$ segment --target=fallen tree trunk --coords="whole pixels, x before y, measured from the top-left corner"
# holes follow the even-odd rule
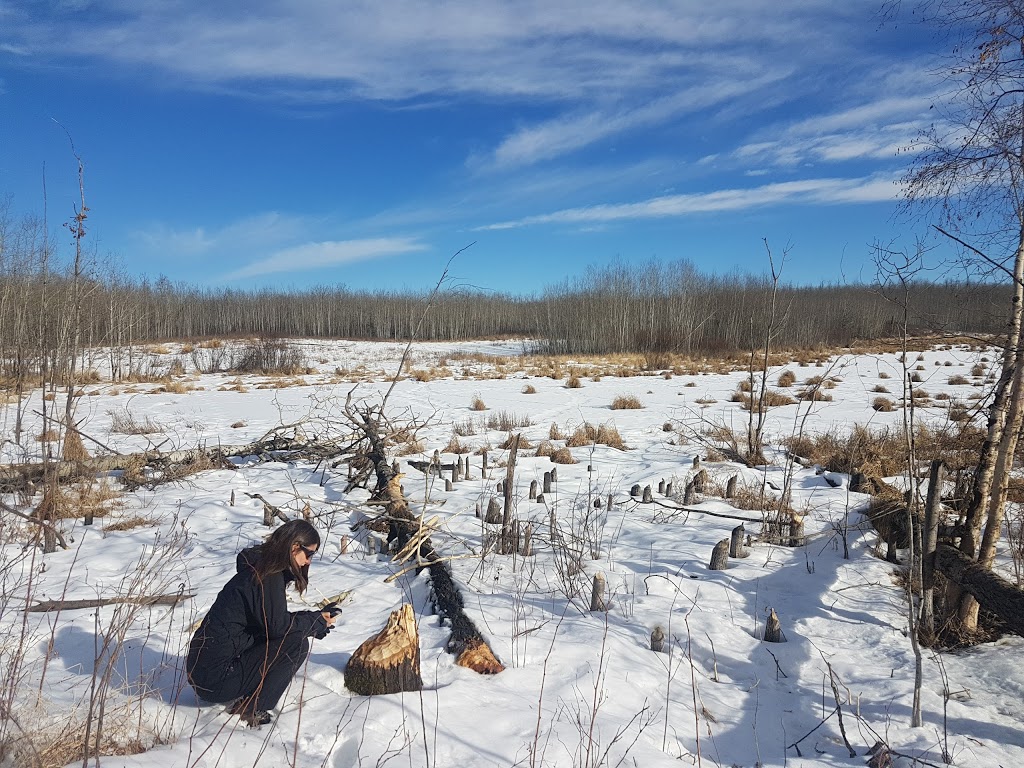
[[[399,553],[411,543],[417,563],[428,570],[432,589],[435,613],[450,623],[451,634],[445,650],[456,656],[456,663],[482,674],[494,674],[505,670],[471,619],[465,612],[462,596],[447,565],[434,550],[429,536],[424,536],[419,522],[410,510],[401,488],[402,473],[396,473],[386,454],[385,444],[377,420],[366,411],[349,407],[347,411],[350,421],[363,432],[366,442],[366,455],[372,463],[377,482],[372,500],[382,504],[389,528],[388,540],[397,542]]]
[[[179,602],[193,598],[194,594],[175,593],[171,594],[82,599],[41,601],[30,606],[25,610],[29,612],[45,612],[61,610],[76,610],[116,604],[132,604],[154,606],[174,606]]]
[[[934,569],[972,595],[978,602],[981,607],[998,617],[1004,624],[1007,630],[1024,637],[1024,590],[1014,585],[966,556],[956,548],[947,544],[939,544],[935,551],[934,562]]]

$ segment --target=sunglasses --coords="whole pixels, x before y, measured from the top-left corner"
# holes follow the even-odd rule
[[[300,544],[298,545],[300,549],[307,557],[307,559],[311,560],[317,551],[315,548],[310,548]]]

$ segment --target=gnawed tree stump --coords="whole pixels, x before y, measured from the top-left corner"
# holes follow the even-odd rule
[[[646,485],[643,490],[642,501],[644,503],[653,503],[653,498],[652,489],[650,485]]]
[[[608,610],[608,606],[606,598],[606,580],[603,572],[597,572],[593,578],[592,591],[590,609],[593,612],[603,612]]]
[[[733,558],[744,558],[748,556],[744,548],[744,542],[745,530],[743,524],[741,524],[732,530],[730,541],[729,556]]]
[[[662,653],[664,648],[665,632],[660,625],[655,627],[652,631],[650,639],[650,646],[652,651]]]
[[[709,565],[709,570],[725,570],[727,567],[730,545],[730,539],[722,539],[717,543],[713,549]]]
[[[641,486],[638,484],[633,484],[629,492],[631,497],[635,497],[641,495]]]
[[[500,503],[496,497],[491,497],[489,500],[488,505],[484,519],[484,522],[490,524],[500,524],[502,521],[502,512]]]
[[[734,475],[729,478],[726,485],[725,496],[727,499],[735,497],[738,479],[738,475]]]
[[[805,545],[804,524],[804,516],[793,514],[789,524],[790,529],[789,542],[789,547],[799,547]]]
[[[781,624],[774,609],[769,609],[769,615],[766,624],[763,638],[765,642],[778,643],[785,642],[781,627]]]
[[[392,612],[384,629],[375,636],[362,643],[353,654],[345,668],[345,686],[358,695],[376,695],[421,690],[419,635],[411,604],[405,604],[399,609]]]
[[[705,493],[708,480],[708,474],[706,470],[701,469],[695,473],[692,480],[694,489],[694,491],[701,494]]]

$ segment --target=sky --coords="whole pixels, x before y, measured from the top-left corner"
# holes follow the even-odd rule
[[[74,215],[79,196],[75,153],[83,160],[89,248],[102,260],[116,259],[128,273],[216,288],[347,286],[353,289],[430,289],[453,256],[448,277],[461,286],[527,295],[609,263],[688,260],[707,273],[766,273],[766,240],[776,261],[786,251],[783,280],[803,284],[871,280],[874,242],[910,249],[928,222],[898,214],[899,178],[909,163],[905,149],[926,125],[943,86],[934,74],[940,42],[922,25],[879,22],[879,0],[720,0],[716,2],[472,0],[437,3],[397,1],[0,0],[0,194],[15,217],[45,214],[51,232]]]

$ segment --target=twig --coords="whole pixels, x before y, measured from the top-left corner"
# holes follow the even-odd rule
[[[817,730],[834,715],[841,709],[837,706],[831,713],[820,721],[817,725],[801,738],[786,747],[786,749],[795,748],[797,752],[798,756],[803,756],[798,745]]]

